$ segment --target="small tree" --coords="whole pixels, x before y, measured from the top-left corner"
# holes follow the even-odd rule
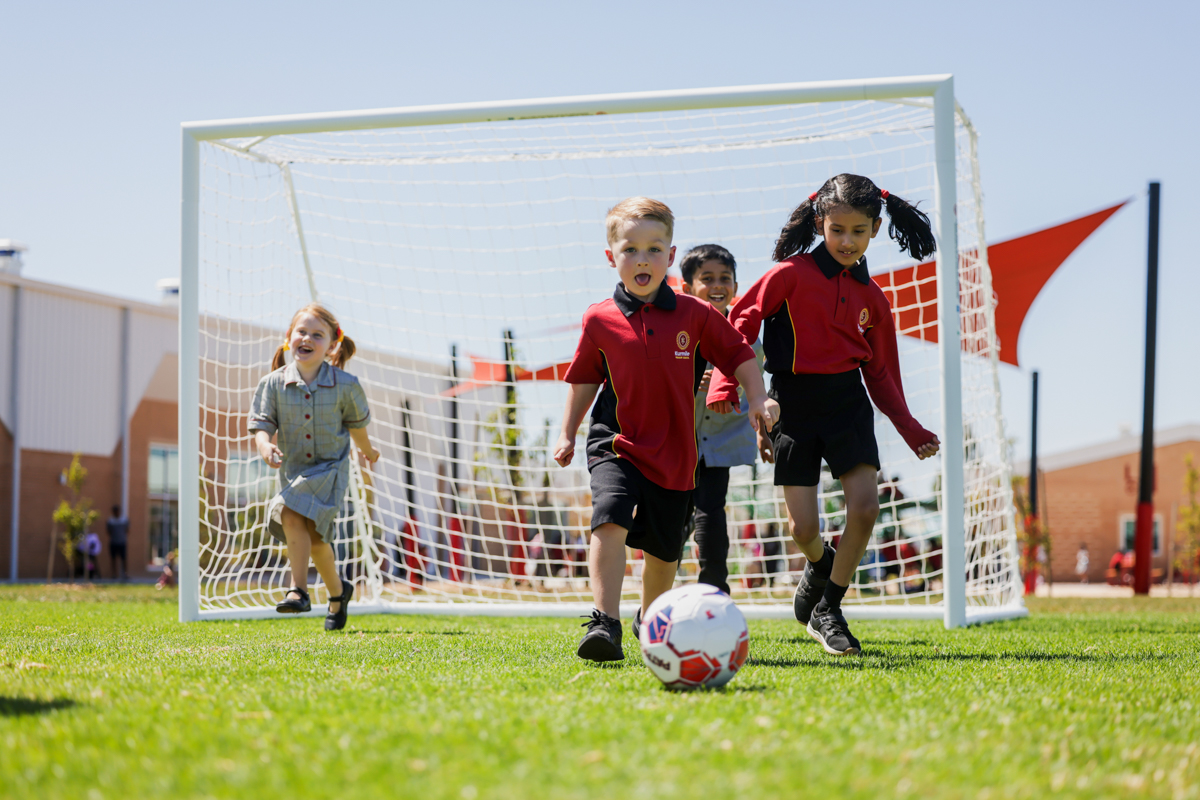
[[[1035,586],[1034,578],[1039,567],[1038,554],[1039,547],[1044,548],[1048,562],[1050,549],[1050,531],[1035,514],[1030,504],[1027,477],[1013,474],[1011,481],[1014,507],[1018,523],[1018,538],[1021,548],[1021,568],[1026,580],[1026,592],[1031,592]]]
[[[1184,485],[1189,502],[1180,508],[1177,530],[1181,535],[1179,551],[1180,556],[1175,566],[1186,575],[1189,587],[1189,596],[1194,596],[1194,574],[1196,570],[1197,555],[1200,550],[1200,503],[1197,498],[1200,487],[1200,471],[1195,466],[1193,454],[1189,453],[1185,457],[1185,468]]]
[[[74,579],[74,564],[75,556],[88,528],[94,524],[98,517],[98,512],[91,508],[92,503],[90,499],[82,496],[83,485],[88,473],[81,463],[79,453],[75,453],[69,466],[65,473],[66,484],[72,493],[72,504],[63,498],[53,514],[53,521],[62,528],[58,547],[67,561],[70,580]]]

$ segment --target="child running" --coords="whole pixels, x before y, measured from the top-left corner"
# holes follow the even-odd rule
[[[936,245],[927,215],[862,176],[843,174],[829,180],[794,211],[776,243],[774,258],[777,263],[730,310],[729,321],[749,340],[755,340],[762,326],[766,370],[772,374],[771,395],[782,408],[781,422],[767,436],[760,432],[757,440],[763,460],[775,463],[774,484],[783,487],[792,536],[809,561],[794,596],[795,616],[830,654],[856,655],[862,652],[841,611],[842,600],[868,545],[879,510],[877,476],[880,464],[868,394],[921,460],[937,454],[941,442],[913,418],[904,398],[893,317],[885,294],[870,279],[864,252],[881,227],[881,210],[886,204],[890,236],[918,261],[934,252]],[[836,553],[820,538],[818,492],[822,457],[844,488],[847,521]],[[708,408],[727,413],[736,401],[736,382],[718,367],[708,394]],[[825,240],[811,252],[807,252],[818,234]]]
[[[674,585],[698,459],[695,434],[695,359],[697,352],[745,386],[751,424],[766,433],[777,419],[778,405],[768,398],[751,348],[714,307],[695,298],[675,294],[663,279],[674,259],[672,211],[661,202],[637,196],[615,205],[607,214],[607,259],[620,278],[612,298],[586,310],[578,349],[565,376],[569,391],[561,434],[553,451],[556,462],[566,467],[573,459],[577,429],[598,391],[604,385],[592,413],[586,448],[593,506],[589,565],[595,607],[577,651],[580,658],[600,662],[624,659],[619,606],[628,546],[644,551],[641,606],[634,619],[634,636],[638,636],[638,621],[651,602]]]
[[[342,369],[356,349],[331,312],[315,302],[297,311],[272,362],[273,371],[260,381],[253,400],[249,426],[261,456],[270,467],[280,469],[281,490],[268,504],[268,526],[271,534],[287,543],[293,586],[275,609],[281,613],[303,613],[312,609],[307,587],[310,555],[330,595],[325,630],[340,630],[345,626],[354,584],[340,579],[330,539],[349,484],[349,459],[351,439],[366,460],[373,464],[381,454],[371,443],[366,430],[370,416],[365,394],[357,379]],[[293,354],[291,363],[285,362],[285,350]]]
[[[696,487],[693,493],[695,540],[698,548],[699,582],[710,584],[729,594],[727,557],[729,548],[728,530],[725,509],[731,466],[754,464],[757,454],[755,432],[750,423],[747,405],[739,405],[739,410],[729,414],[719,414],[706,408],[706,398],[713,370],[699,354],[694,361],[698,387],[696,397],[697,436],[700,459],[696,474]],[[737,292],[736,261],[730,250],[715,244],[703,244],[690,249],[680,261],[683,292],[706,302],[726,317]],[[753,346],[756,358],[761,360],[761,344],[756,341]]]

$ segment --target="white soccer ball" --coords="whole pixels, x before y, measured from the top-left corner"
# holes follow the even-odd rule
[[[653,602],[641,622],[640,643],[644,661],[654,675],[670,689],[713,688],[727,684],[742,666],[748,656],[748,628],[744,617],[731,598],[717,588],[706,584],[694,584],[667,591]]]

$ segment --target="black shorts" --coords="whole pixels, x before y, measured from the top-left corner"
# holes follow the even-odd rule
[[[822,457],[828,463],[834,479],[860,464],[870,464],[879,470],[880,462],[874,431],[874,413],[858,369],[838,374],[774,374],[769,394],[781,407],[780,421],[770,433],[774,448],[775,461],[774,484],[778,486],[816,486],[819,482]]]
[[[665,562],[678,561],[682,555],[685,527],[692,510],[692,491],[679,491],[666,489],[649,480],[628,460],[623,458],[603,461],[592,466],[590,472],[593,512],[591,526],[593,531],[602,524],[614,523],[629,531],[626,540],[627,546],[641,550]]]
[[[110,544],[110,556],[114,558],[118,557],[122,559],[126,559],[126,544]]]

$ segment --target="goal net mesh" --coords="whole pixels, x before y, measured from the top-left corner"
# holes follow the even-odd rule
[[[201,142],[200,151],[199,355],[200,441],[200,612],[214,614],[273,607],[290,583],[286,548],[266,531],[266,503],[277,490],[277,476],[259,458],[246,424],[251,399],[294,312],[314,298],[332,308],[359,349],[347,369],[363,383],[371,406],[370,436],[384,455],[370,470],[352,467],[352,485],[333,542],[340,568],[356,584],[355,601],[374,605],[458,602],[464,614],[490,603],[590,603],[587,562],[591,507],[584,458],[563,470],[550,457],[566,399],[560,373],[573,354],[584,309],[611,296],[617,278],[603,256],[605,211],[627,195],[649,195],[674,209],[679,255],[698,243],[719,243],[734,253],[743,290],[770,268],[773,243],[793,208],[832,175],[852,171],[934,213],[933,111],[926,105],[865,101],[697,111],[580,116]],[[956,134],[967,604],[997,607],[1016,602],[1017,566],[1009,469],[999,402],[992,298],[971,135],[960,119]],[[847,605],[941,606],[944,574],[941,457],[917,461],[887,419],[875,412],[881,456],[880,515],[869,549],[847,596]],[[805,561],[787,533],[785,506],[768,464],[733,468],[728,492],[729,582],[738,603],[787,605]],[[884,235],[872,242],[869,270],[888,292],[898,319],[904,390],[915,417],[933,432],[944,431],[934,265],[916,265]],[[822,534],[835,541],[846,520],[840,485],[825,471],[820,492]],[[633,601],[639,592],[640,553],[631,551],[623,597]],[[698,550],[689,536],[677,580],[696,580]],[[314,576],[316,603],[328,596]]]

